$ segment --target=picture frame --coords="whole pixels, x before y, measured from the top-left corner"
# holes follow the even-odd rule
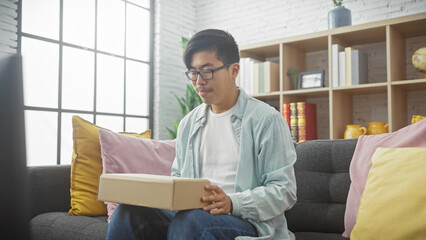
[[[302,72],[299,74],[298,83],[298,89],[302,89],[317,88],[324,87],[324,75],[325,71],[323,70],[319,70],[315,71],[312,71]]]

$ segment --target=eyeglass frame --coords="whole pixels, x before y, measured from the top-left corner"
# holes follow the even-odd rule
[[[214,78],[214,73],[222,69],[229,67],[231,64],[232,63],[223,65],[222,66],[215,69],[203,69],[199,71],[189,70],[185,72],[186,77],[187,75],[188,80],[192,81],[196,81],[198,78],[199,75],[203,80],[212,80],[210,79]],[[204,78],[203,74],[200,73],[205,72],[210,72],[210,70],[212,75],[211,78]],[[196,75],[195,79],[191,79],[189,75],[188,74],[190,73],[197,73],[197,77]]]

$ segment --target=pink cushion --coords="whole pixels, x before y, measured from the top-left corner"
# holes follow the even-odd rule
[[[99,135],[103,168],[103,173],[138,173],[164,175],[171,175],[171,166],[175,156],[175,140],[156,140],[141,138],[115,133],[104,129],[99,129]],[[105,202],[107,206],[109,221],[117,204],[115,203]]]
[[[345,221],[345,231],[342,235],[348,239],[355,224],[358,210],[359,209],[360,201],[371,166],[371,158],[373,154],[378,147],[394,148],[407,147],[426,147],[426,121],[421,121],[403,128],[395,132],[391,133],[376,135],[365,135],[359,137],[350,166],[350,173],[351,183],[347,199],[344,223]]]

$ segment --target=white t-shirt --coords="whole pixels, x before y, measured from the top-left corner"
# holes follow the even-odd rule
[[[210,180],[212,184],[217,185],[224,190],[227,194],[235,192],[235,186],[236,174],[239,156],[240,145],[232,126],[231,119],[234,107],[225,112],[217,114],[213,113],[209,107],[206,124],[202,131],[202,137],[200,151],[200,165],[202,170],[201,177]]]

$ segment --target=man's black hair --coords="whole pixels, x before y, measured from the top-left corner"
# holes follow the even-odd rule
[[[222,30],[214,29],[207,29],[196,33],[196,34],[191,37],[186,46],[184,53],[184,62],[187,69],[190,69],[193,55],[198,52],[203,51],[215,52],[217,59],[221,61],[225,64],[231,64],[239,61],[240,59],[238,46],[235,41],[231,34]]]

